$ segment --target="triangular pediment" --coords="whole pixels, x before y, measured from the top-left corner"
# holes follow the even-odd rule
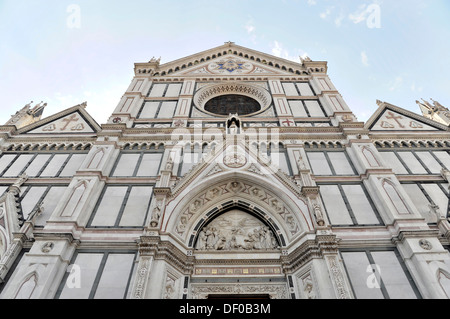
[[[176,186],[172,190],[172,194],[175,196],[181,192],[190,185],[200,184],[205,180],[221,174],[238,173],[250,176],[258,177],[262,177],[271,185],[283,185],[295,193],[298,197],[302,196],[299,188],[293,179],[282,171],[278,166],[276,162],[272,162],[270,159],[258,152],[238,142],[237,144],[226,144],[216,147],[216,151],[211,153],[206,156],[177,182]]]
[[[236,45],[232,42],[227,42],[224,45],[173,61],[163,64],[159,64],[159,60],[147,63],[140,63],[136,64],[137,69],[144,67],[148,64],[149,68],[154,68],[154,76],[188,76],[213,75],[228,76],[241,76],[245,75],[252,76],[262,75],[266,76],[295,75],[308,75],[308,71],[299,58],[298,63],[278,57],[257,51]]]
[[[379,108],[366,124],[366,128],[372,131],[396,131],[415,132],[438,131],[447,131],[446,127],[436,122],[417,114],[385,102],[378,101]]]
[[[270,66],[259,63],[243,57],[225,56],[204,62],[199,65],[194,66],[178,72],[174,72],[173,76],[200,76],[209,75],[232,76],[255,75],[293,75],[286,71],[280,70]]]
[[[84,109],[87,104],[81,104],[65,110],[25,127],[18,131],[19,134],[90,134],[98,132],[101,129],[95,121]]]

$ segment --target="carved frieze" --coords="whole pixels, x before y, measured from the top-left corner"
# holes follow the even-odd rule
[[[234,210],[224,214],[215,219],[199,233],[196,249],[201,251],[214,250],[222,250],[226,251],[235,250],[266,250],[275,249],[279,246],[272,231],[258,219],[244,212],[238,210]]]
[[[207,299],[209,295],[219,294],[236,295],[243,294],[247,295],[252,294],[268,294],[271,299],[288,299],[288,290],[285,284],[249,284],[241,283],[239,284],[220,284],[216,285],[210,284],[193,284],[192,286],[191,295],[192,299]]]
[[[136,285],[134,291],[134,295],[133,295],[135,299],[143,299],[144,297],[144,292],[146,285],[147,279],[148,281],[147,276],[149,269],[151,261],[151,259],[146,257],[142,257],[139,263],[139,267],[137,273]]]
[[[331,279],[338,299],[349,299],[351,298],[350,294],[348,290],[348,286],[346,283],[345,278],[339,263],[337,256],[325,256],[330,273]]]

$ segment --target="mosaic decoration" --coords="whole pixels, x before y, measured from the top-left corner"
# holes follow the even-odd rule
[[[217,63],[219,67],[218,70],[226,70],[231,73],[236,70],[241,70],[243,69],[242,65],[244,64],[242,63],[238,63],[232,60],[230,60],[224,63]]]
[[[255,69],[254,65],[248,62],[240,61],[232,59],[228,60],[224,60],[216,62],[211,63],[207,66],[207,70],[212,73],[215,74],[247,74],[251,72]]]

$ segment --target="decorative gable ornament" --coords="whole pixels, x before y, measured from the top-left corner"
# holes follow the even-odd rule
[[[406,110],[391,104],[385,102],[377,101],[379,108],[371,118],[366,123],[365,127],[373,131],[417,131],[421,132],[430,131],[446,131],[447,127],[433,120]]]
[[[85,110],[87,104],[86,102],[67,109],[51,116],[24,127],[17,132],[20,134],[73,134],[94,133],[99,131],[102,129],[89,114]]]

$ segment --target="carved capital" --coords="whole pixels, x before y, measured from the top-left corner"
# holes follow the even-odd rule
[[[154,194],[157,196],[170,196],[171,194],[171,188],[169,187],[155,187],[153,190]]]
[[[301,189],[302,194],[307,197],[314,197],[318,196],[320,188],[317,186],[303,186]]]
[[[171,243],[166,241],[161,241],[159,236],[141,236],[139,243],[139,254],[144,257],[152,257],[156,260],[163,260],[172,266],[185,275],[189,275],[192,274],[194,266],[194,257],[187,254]]]

